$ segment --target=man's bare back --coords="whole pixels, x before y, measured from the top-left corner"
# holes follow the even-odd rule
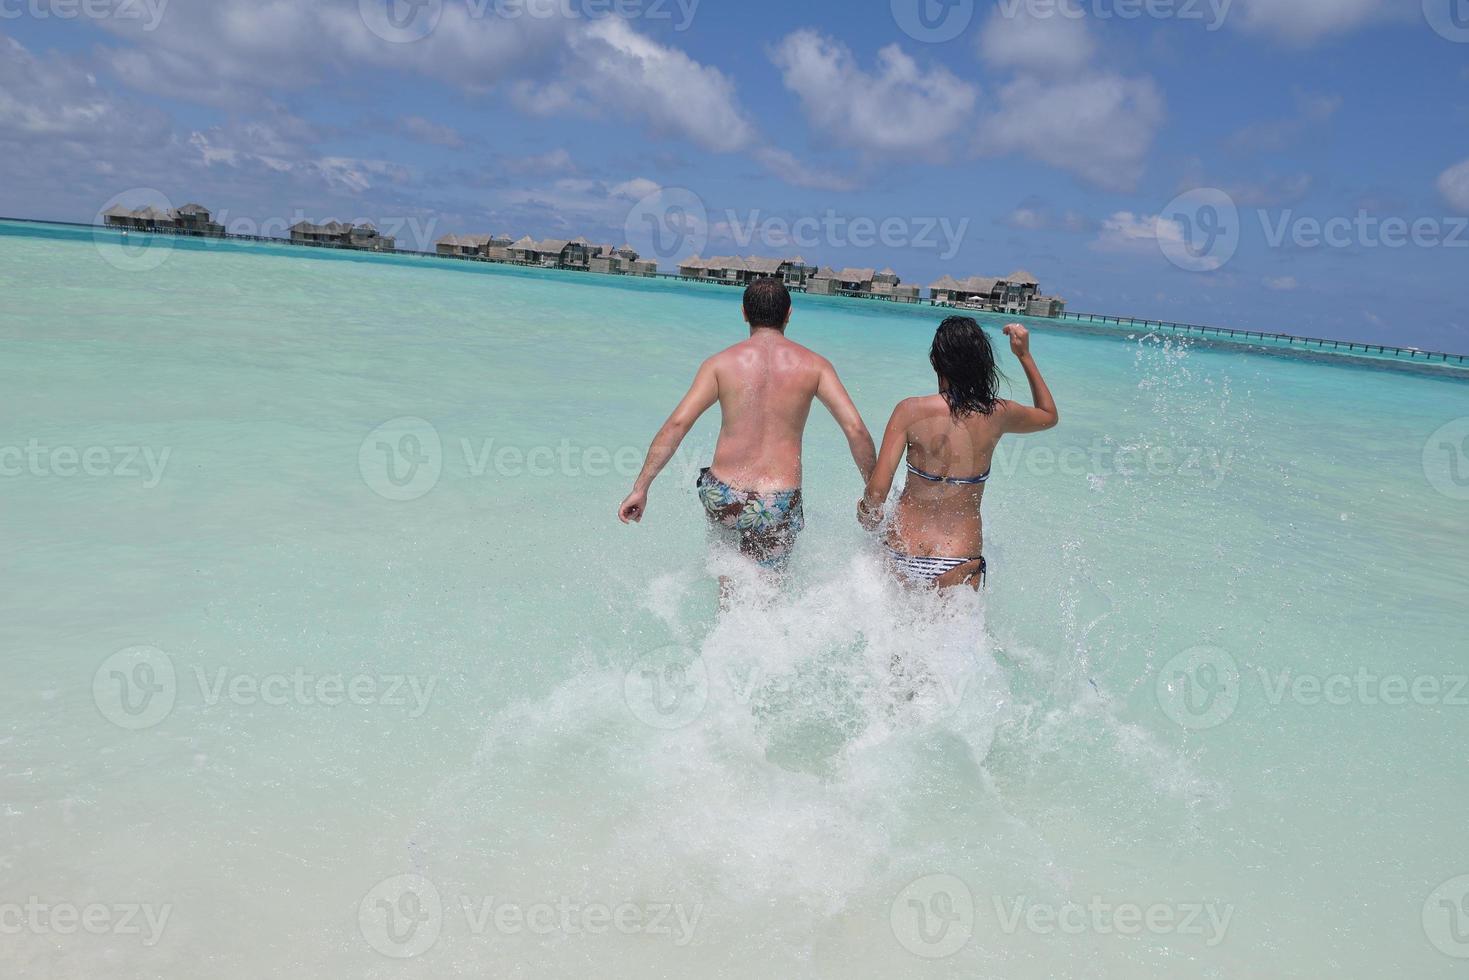
[[[748,339],[712,357],[708,363],[714,377],[722,418],[721,429],[712,469],[719,478],[732,485],[763,492],[798,488],[802,481],[802,440],[813,400],[819,397],[839,421],[850,402],[830,362],[772,329],[759,329]],[[851,424],[862,425],[852,408]]]
[[[698,370],[694,383],[655,438],[632,492],[618,508],[622,522],[640,522],[646,511],[647,489],[672,457],[692,426],[717,400],[723,417],[713,465],[700,481],[700,494],[711,519],[743,534],[742,547],[748,552],[771,551],[758,540],[766,533],[791,537],[799,530],[803,435],[813,400],[820,400],[841,426],[864,482],[871,473],[876,457],[874,441],[829,361],[783,336],[791,311],[789,294],[777,280],[761,280],[746,290],[745,312],[751,337],[707,359]]]

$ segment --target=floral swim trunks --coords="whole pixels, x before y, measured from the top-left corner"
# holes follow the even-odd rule
[[[796,536],[805,528],[801,489],[764,493],[738,489],[719,481],[708,468],[704,468],[696,483],[700,499],[712,524],[737,535],[740,551],[767,569],[777,569],[784,566],[794,545]]]

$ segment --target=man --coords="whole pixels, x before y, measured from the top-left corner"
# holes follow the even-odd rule
[[[750,285],[744,294],[744,317],[750,328],[749,338],[703,362],[689,391],[654,438],[641,472],[618,512],[623,523],[640,522],[646,512],[648,488],[673,456],[694,423],[718,400],[723,420],[712,467],[704,469],[696,485],[709,520],[736,541],[741,552],[768,569],[781,570],[804,523],[801,495],[802,439],[813,399],[819,399],[842,428],[863,480],[868,479],[877,461],[873,439],[829,361],[784,336],[793,309],[789,292],[779,280],[761,278]]]

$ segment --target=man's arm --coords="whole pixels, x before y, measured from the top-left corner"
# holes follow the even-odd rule
[[[817,397],[841,427],[847,439],[851,453],[865,483],[870,479],[876,463],[876,450],[871,434],[831,364],[823,361],[817,392]]]
[[[646,511],[647,491],[654,480],[676,453],[683,439],[697,421],[718,399],[718,387],[716,375],[711,359],[701,365],[690,389],[655,436],[633,490],[619,507],[618,516],[623,523],[640,522]]]
[[[1010,339],[1012,352],[1020,360],[1030,387],[1034,407],[1023,406],[1013,402],[1008,402],[1003,422],[1005,431],[1020,434],[1037,432],[1055,427],[1059,421],[1059,414],[1051,394],[1029,350],[1029,332],[1022,324],[1009,324],[1003,330]]]

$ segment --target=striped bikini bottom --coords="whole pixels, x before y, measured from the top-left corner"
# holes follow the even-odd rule
[[[911,582],[931,584],[944,575],[962,566],[978,562],[978,569],[970,575],[978,574],[983,585],[987,575],[987,562],[982,556],[973,558],[956,558],[932,556],[917,556],[907,555],[888,546],[887,551],[890,562],[903,577]]]

